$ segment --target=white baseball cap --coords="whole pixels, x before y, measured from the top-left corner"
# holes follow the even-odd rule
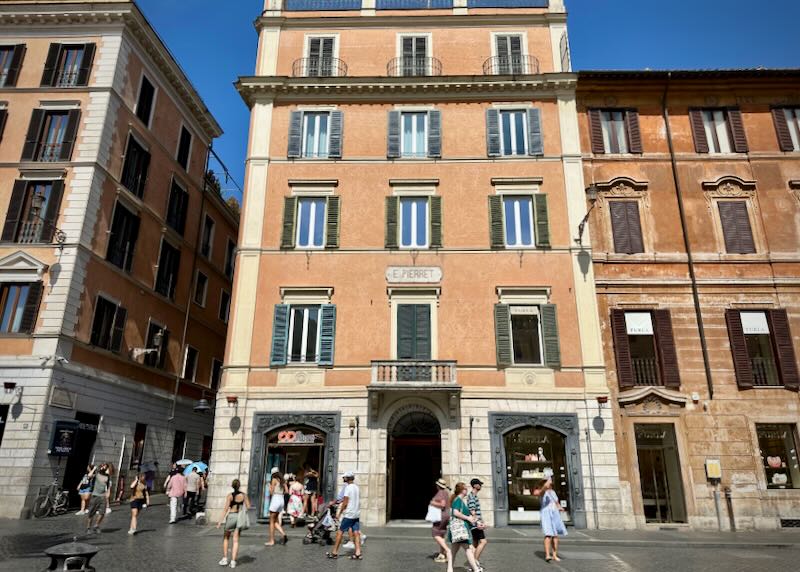
[[[343,478],[346,479],[354,479],[355,477],[355,473],[352,471],[348,471],[344,473]]]

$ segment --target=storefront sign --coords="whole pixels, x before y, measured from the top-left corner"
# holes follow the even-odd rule
[[[388,283],[432,284],[441,282],[442,278],[442,271],[440,267],[419,267],[413,266],[411,267],[388,267],[386,271],[386,279]]]
[[[652,315],[648,312],[626,312],[625,317],[627,332],[628,335],[653,335]]]
[[[741,312],[740,315],[744,334],[770,334],[765,312]]]
[[[280,431],[277,436],[277,444],[308,444],[321,443],[323,440],[321,435],[317,434],[308,434],[298,431],[286,430],[288,431]]]
[[[70,456],[76,444],[77,433],[79,429],[79,422],[63,420],[54,422],[48,454],[55,456]]]

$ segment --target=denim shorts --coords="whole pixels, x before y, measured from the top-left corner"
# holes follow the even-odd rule
[[[360,532],[360,523],[359,519],[342,518],[340,526],[340,530],[344,532],[351,530],[354,532]]]

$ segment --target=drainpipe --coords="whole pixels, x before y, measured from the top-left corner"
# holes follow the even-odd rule
[[[670,117],[667,104],[672,73],[668,71],[662,102],[662,110],[671,162],[672,174],[676,192],[682,235],[687,257],[694,306],[696,316],[709,397],[709,399],[713,399],[714,389],[703,320],[694,265],[694,261],[687,229],[686,218],[680,181],[678,174],[677,163],[674,148],[670,123]]]
[[[193,246],[193,253],[190,280],[187,295],[187,303],[185,311],[181,337],[180,354],[182,360],[175,375],[175,382],[172,402],[171,413],[168,421],[173,421],[175,418],[177,401],[185,356],[186,346],[186,339],[193,296],[193,289],[195,282],[195,275],[197,266],[198,252],[198,245],[200,241],[202,230],[204,206],[206,201],[207,183],[206,179],[212,151],[212,144],[209,144],[206,159],[202,180],[200,214],[198,221],[196,237]]]

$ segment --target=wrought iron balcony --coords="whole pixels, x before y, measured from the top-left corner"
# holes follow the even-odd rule
[[[647,357],[643,358],[632,358],[632,362],[635,382],[636,386],[658,386],[662,385],[660,379],[658,363],[656,357]]]
[[[755,386],[781,386],[774,360],[770,358],[756,357],[751,357],[750,361],[753,373]]]
[[[438,9],[449,9],[453,7],[453,0],[376,0],[376,6],[377,10],[407,10]]]
[[[70,70],[66,71],[59,71],[56,78],[55,87],[73,87],[77,85],[79,72],[76,70]]]
[[[387,66],[387,75],[391,77],[441,76],[442,72],[442,66],[439,59],[431,57],[399,57],[390,60]]]
[[[292,71],[293,77],[343,77],[347,75],[348,68],[345,62],[337,58],[318,57],[316,58],[301,58],[294,61]]]
[[[43,234],[44,224],[42,221],[34,221],[30,222],[24,222],[20,225],[17,242],[23,244],[31,244],[40,243]]]
[[[494,56],[487,59],[483,65],[483,75],[534,75],[539,73],[539,62],[536,57],[527,55],[514,55],[512,56]]]
[[[287,11],[337,11],[360,10],[362,5],[361,0],[285,0],[283,3],[283,9]],[[280,9],[280,0],[273,3],[278,7],[267,9]]]
[[[396,360],[386,360],[384,361],[372,361],[372,384],[381,384],[412,383],[424,385],[456,385],[456,361],[444,361],[440,360],[430,361]]]

